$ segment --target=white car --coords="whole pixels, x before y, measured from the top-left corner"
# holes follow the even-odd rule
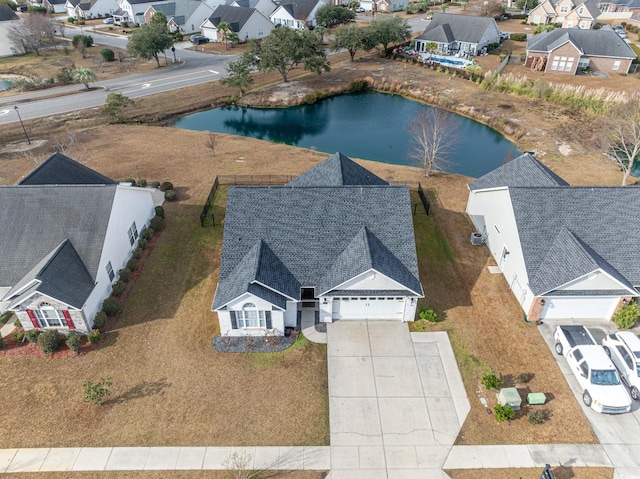
[[[110,17],[106,18],[103,21],[104,24],[114,24],[114,18]]]
[[[630,412],[632,401],[614,365],[602,346],[596,345],[584,345],[575,347],[566,353],[567,362],[574,373],[583,391],[583,401],[585,405],[600,413],[613,414],[620,414]]]
[[[603,339],[602,344],[605,350],[618,370],[623,383],[630,389],[631,397],[635,400],[640,400],[640,338],[630,331],[624,331],[608,335]]]

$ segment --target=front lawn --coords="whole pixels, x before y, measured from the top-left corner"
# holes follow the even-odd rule
[[[217,322],[210,308],[215,287],[223,227],[201,227],[199,217],[201,205],[185,202],[165,204],[166,214],[165,227],[126,303],[123,314],[98,350],[84,356],[53,360],[28,357],[2,359],[0,373],[0,401],[9,407],[0,424],[3,447],[146,446],[327,445],[329,440],[326,346],[305,343],[267,358],[248,354],[226,354],[214,351],[209,342],[217,332]],[[100,406],[82,403],[82,382],[110,377],[112,395]],[[221,192],[214,208],[218,225],[224,208],[225,194]]]

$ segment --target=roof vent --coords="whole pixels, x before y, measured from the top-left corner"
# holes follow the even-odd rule
[[[471,244],[476,246],[484,244],[484,240],[481,233],[477,232],[473,232],[470,237],[470,240]]]

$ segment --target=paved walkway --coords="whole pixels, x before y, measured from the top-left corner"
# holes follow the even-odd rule
[[[301,330],[304,336],[310,341],[316,343],[327,344],[327,334],[322,332],[317,331],[315,328],[315,310],[312,308],[302,308],[301,326]]]

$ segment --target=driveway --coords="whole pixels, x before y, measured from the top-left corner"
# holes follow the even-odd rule
[[[580,321],[566,320],[546,320],[539,328],[542,335],[553,354],[571,389],[575,395],[584,412],[611,461],[615,465],[618,474],[636,474],[640,469],[640,402],[634,400],[631,413],[619,415],[610,415],[600,414],[585,406],[582,401],[582,391],[576,378],[568,366],[564,356],[558,356],[554,350],[553,329],[560,324],[586,324],[592,334],[599,344],[605,335],[616,331],[615,325],[609,321],[599,320]]]
[[[332,470],[331,479],[424,478],[446,478],[441,468],[470,408],[449,340],[445,332],[425,333],[410,333],[406,324],[394,321],[339,321],[327,325],[329,394]]]

